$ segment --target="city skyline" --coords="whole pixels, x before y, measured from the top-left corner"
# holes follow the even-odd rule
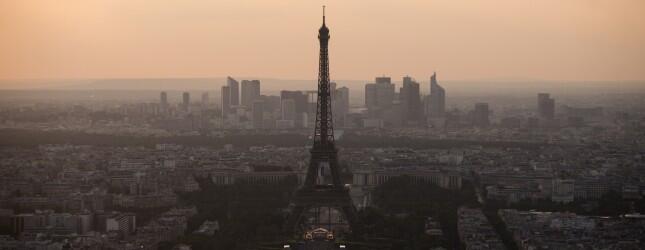
[[[645,4],[640,1],[623,0],[618,2],[577,0],[566,2],[499,1],[495,4],[479,1],[467,4],[447,2],[406,1],[395,4],[381,1],[371,2],[368,13],[364,3],[318,2],[312,3],[288,2],[220,3],[179,3],[157,2],[149,4],[116,1],[60,4],[52,2],[35,3],[27,1],[4,3],[2,16],[7,22],[0,26],[0,32],[5,38],[0,44],[0,51],[5,55],[0,63],[0,79],[50,79],[205,77],[237,75],[292,79],[314,79],[316,61],[302,55],[315,55],[315,44],[301,39],[317,21],[314,17],[321,4],[327,4],[336,17],[338,40],[332,47],[339,54],[335,58],[336,78],[362,80],[383,74],[394,76],[413,75],[423,79],[433,71],[440,71],[445,80],[502,80],[506,79],[581,81],[594,80],[643,80],[645,32],[638,27],[643,18],[638,12]],[[2,88],[17,88],[25,83],[3,82]],[[264,50],[262,44],[267,42],[276,49]],[[369,60],[376,53],[385,60]]]
[[[390,56],[401,47],[416,52],[419,46],[429,46],[422,36],[397,36],[415,47],[393,42],[366,56],[371,63],[350,65],[368,70],[387,62],[392,70],[405,69],[413,72],[370,74],[372,80],[348,81],[331,78],[352,62],[336,51],[360,50],[390,40],[362,41],[366,46],[348,45],[343,39],[354,36],[342,29],[359,24],[327,12],[324,4],[315,27],[317,34],[295,33],[299,46],[283,42],[280,19],[263,23],[281,28],[262,30],[272,34],[259,40],[244,40],[245,31],[227,32],[222,42],[262,49],[240,52],[231,46],[230,55],[243,53],[244,71],[261,71],[250,58],[272,55],[267,70],[287,66],[294,76],[309,74],[303,61],[294,60],[281,47],[291,47],[299,59],[315,56],[297,51],[304,40],[318,40],[318,82],[247,77],[236,70],[239,58],[221,58],[227,78],[108,79],[60,82],[73,88],[14,90],[1,86],[30,81],[0,81],[0,249],[186,250],[313,249],[391,250],[400,249],[645,249],[645,150],[645,86],[626,85],[620,80],[586,82],[503,82],[473,83],[444,80],[454,73],[444,68],[419,73],[415,60],[424,53],[412,53],[413,60],[397,64],[402,57]],[[225,18],[226,25],[240,28],[244,22],[262,20],[266,14],[289,5],[292,14],[304,14],[297,7],[311,4],[280,2],[257,13],[238,15],[233,9],[216,18]],[[385,37],[393,35],[387,25],[406,21],[423,7],[409,11],[404,17],[379,15],[381,7],[370,7],[371,23]],[[164,26],[173,38],[160,44],[181,43],[192,36]],[[551,57],[559,63],[534,69],[548,71],[568,63],[569,53]],[[199,8],[172,24],[181,25],[206,13],[210,8]],[[493,68],[505,59],[484,54],[473,54]],[[137,72],[150,66],[133,59],[119,65]],[[189,70],[200,70],[180,56],[168,57]],[[160,5],[179,6],[162,0],[140,10],[157,11]],[[52,11],[89,6],[85,1],[74,5],[56,5]],[[156,32],[155,28],[139,27],[139,39]],[[106,8],[133,5],[111,2],[102,6],[98,1],[88,3]],[[164,53],[152,55],[157,66],[166,64]],[[90,62],[86,68],[64,65],[89,74],[95,73]],[[76,53],[102,60],[100,53],[87,55],[81,44]],[[414,2],[391,5],[390,14]],[[485,36],[467,41],[490,45]],[[605,54],[590,55],[608,59],[595,65],[614,63]],[[248,5],[244,8],[266,8],[265,2]],[[525,56],[510,46],[507,52],[519,57]],[[234,6],[239,2],[221,2],[212,6]],[[450,64],[458,57],[435,59]],[[577,61],[590,59],[587,54],[575,56]],[[442,6],[467,5],[435,1]],[[532,26],[530,17],[517,24]],[[72,40],[80,38],[68,33],[60,35]],[[543,31],[529,30],[533,38],[537,37]],[[41,50],[34,50],[34,59],[43,56]],[[200,48],[178,46],[184,52]],[[523,73],[510,66],[504,72]],[[512,27],[497,23],[495,29]],[[565,39],[577,46],[578,39]],[[110,38],[96,37],[110,44]],[[72,23],[78,16],[64,19]],[[491,19],[500,18],[493,10]],[[160,19],[169,13],[156,13]],[[581,14],[586,8],[575,8]],[[524,61],[513,66],[526,66]]]

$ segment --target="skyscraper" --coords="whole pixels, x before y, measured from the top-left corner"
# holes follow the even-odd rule
[[[160,107],[161,111],[165,113],[166,112],[168,108],[167,93],[165,92],[161,92],[160,95]]]
[[[190,96],[189,92],[183,92],[182,99],[182,107],[186,112],[189,108],[190,104]]]
[[[260,94],[260,81],[258,80],[242,80],[241,85],[241,105],[246,107],[250,109],[251,107],[252,109],[253,102],[259,98]]]
[[[391,83],[391,77],[376,77],[375,81],[376,85],[376,101],[377,107],[381,109],[385,109],[391,106],[394,100],[395,92],[395,85]]]
[[[240,98],[239,87],[239,82],[231,77],[227,77],[227,85],[230,89],[230,105],[235,106],[240,105],[239,98]]]
[[[489,120],[489,113],[490,115],[489,107],[488,103],[476,103],[475,106],[473,113],[473,122],[476,127],[488,127],[490,123]]]
[[[334,116],[335,124],[342,127],[345,126],[345,117],[349,111],[349,89],[346,87],[340,87],[335,90],[332,96],[333,104],[333,112]]]
[[[230,88],[229,86],[222,86],[221,89],[221,105],[222,117],[224,118],[228,117],[227,116],[230,112],[230,99],[231,95]]]
[[[431,76],[430,83],[430,92],[429,101],[427,109],[427,114],[430,118],[443,117],[445,113],[445,92],[444,88],[437,83],[436,76],[436,72]]]
[[[266,95],[261,95],[259,99],[260,100],[264,102],[264,111],[272,113],[280,109],[280,100],[281,100],[280,96]]]
[[[391,106],[394,100],[395,92],[395,85],[391,83],[391,77],[375,77],[375,83],[369,83],[365,85],[365,104],[368,109],[385,109]]]
[[[375,83],[378,84],[391,84],[391,78],[389,77],[383,76],[381,77],[375,77]]]
[[[203,92],[201,98],[201,102],[202,106],[206,107],[208,105],[209,101],[209,96],[208,92]]]
[[[296,105],[294,100],[292,99],[282,99],[281,102],[281,108],[282,120],[288,120],[293,121],[295,122],[297,117],[296,114]]]
[[[551,98],[549,93],[538,93],[537,98],[538,116],[543,119],[551,120],[554,119],[555,111],[555,99]]]
[[[307,98],[307,94],[302,91],[290,91],[284,90],[279,93],[281,94],[280,95],[281,99],[293,99],[295,103],[296,108],[296,112],[301,113],[299,112],[305,113],[303,112],[307,112],[307,105],[308,101]]]
[[[403,106],[405,119],[409,121],[418,121],[421,116],[422,107],[421,103],[420,94],[420,87],[419,83],[415,82],[411,77],[407,76],[403,78],[403,85],[400,90],[400,99]]]
[[[377,104],[377,99],[376,84],[372,83],[369,83],[365,85],[365,99],[364,97],[365,103],[365,107],[369,109],[373,109],[376,108]]]
[[[264,102],[261,100],[254,100],[252,104],[252,118],[253,126],[255,129],[259,129],[263,128],[263,122],[264,106]]]
[[[294,119],[296,127],[301,127],[305,126],[304,121],[304,116],[308,111],[308,101],[307,94],[301,91],[289,91],[283,90],[280,94],[281,101],[282,100],[292,99],[294,103],[295,117]]]

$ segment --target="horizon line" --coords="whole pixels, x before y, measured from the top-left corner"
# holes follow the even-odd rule
[[[24,78],[0,78],[0,82],[15,81],[70,81],[93,80],[153,80],[176,79],[225,79],[229,77],[241,80],[254,80],[256,79],[294,81],[316,81],[317,79],[313,78],[309,79],[295,78],[267,77],[249,76],[236,76],[228,75],[226,76],[179,76],[157,77],[152,76],[140,77],[78,77],[80,78],[72,77],[54,77],[48,78],[44,77]],[[507,77],[509,78],[471,79],[440,79],[440,81],[463,82],[461,81],[480,82],[511,82],[515,81],[526,82],[645,82],[645,79],[631,79],[623,80],[601,79],[587,80],[583,79],[567,80],[561,79],[539,79],[517,78]],[[367,83],[374,80],[372,79],[334,79],[331,81],[363,81]],[[420,78],[406,74],[399,77],[402,78],[407,76],[411,76],[415,80],[429,78],[433,75],[429,73],[428,77]],[[380,77],[385,76],[396,80],[396,76],[387,75],[376,75],[373,77]]]

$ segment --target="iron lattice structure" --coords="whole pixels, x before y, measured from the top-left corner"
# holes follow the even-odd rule
[[[323,12],[323,23],[319,31],[318,37],[320,44],[319,64],[317,110],[313,146],[311,150],[311,155],[310,162],[303,186],[296,192],[292,201],[292,210],[287,221],[285,228],[288,232],[292,232],[299,227],[304,213],[311,208],[330,207],[338,208],[344,215],[351,229],[356,227],[356,211],[354,207],[348,191],[341,182],[337,152],[334,141],[332,106],[329,71],[329,59],[328,55],[329,29],[326,27],[324,11]],[[323,186],[317,184],[317,174],[322,165],[328,165],[331,176],[331,184]]]

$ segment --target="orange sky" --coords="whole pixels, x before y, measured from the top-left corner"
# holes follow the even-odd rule
[[[436,69],[444,79],[474,80],[509,79],[588,80],[644,80],[645,74],[645,0],[427,0],[313,1],[291,0],[189,0],[7,0],[0,2],[0,79],[31,78],[92,78],[250,76],[295,79],[315,79],[317,71],[317,30],[321,22],[321,5],[326,4],[331,35],[330,46],[331,74],[334,79],[369,79],[384,74],[399,78],[405,74],[425,80]]]

